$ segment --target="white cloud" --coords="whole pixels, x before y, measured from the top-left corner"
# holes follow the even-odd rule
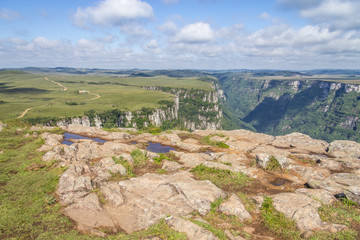
[[[360,20],[359,16],[360,8],[360,1],[344,0],[325,0],[319,5],[315,7],[301,10],[301,16],[305,18],[309,18],[318,23],[326,22],[330,22],[331,26],[336,29],[343,29],[360,28]]]
[[[37,46],[41,48],[54,48],[61,44],[60,41],[54,40],[50,40],[44,37],[40,36],[35,38],[34,38],[32,42]]]
[[[153,17],[153,10],[151,6],[147,3],[143,1],[139,0],[104,0],[97,5],[85,8],[78,8],[74,16],[74,23],[79,26],[85,27],[89,21],[90,22],[96,25],[107,26],[114,26],[121,25],[124,21],[140,19],[143,18],[148,19]]]
[[[159,27],[159,30],[165,33],[166,34],[173,34],[177,31],[177,27],[175,23],[172,21],[168,21],[164,23]]]
[[[201,22],[197,22],[197,23],[190,24],[183,27],[175,36],[173,40],[176,42],[192,43],[196,43],[207,42],[213,40],[214,36],[214,32],[213,31],[208,23]]]
[[[0,20],[5,20],[9,21],[17,19],[20,15],[19,13],[6,9],[0,9]]]
[[[147,45],[147,48],[158,48],[158,45],[157,40],[153,39],[149,41]]]
[[[317,24],[321,24],[330,26],[330,28],[335,30],[340,29],[344,30],[353,29],[360,29],[360,18],[358,17],[360,10],[360,0],[278,0],[279,4],[287,8],[298,10],[301,16],[304,18],[310,19],[313,23]]]

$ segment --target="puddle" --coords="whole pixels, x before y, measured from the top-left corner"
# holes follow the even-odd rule
[[[159,143],[152,143],[150,141],[148,147],[147,145],[147,150],[152,152],[159,153],[169,153],[171,149],[172,150],[176,150],[175,149],[169,146],[165,146]]]
[[[135,145],[139,143],[137,141],[133,141],[132,140],[131,144]]]
[[[285,184],[290,182],[291,181],[281,178],[277,178],[269,183],[273,184],[271,185],[277,186],[281,186]]]
[[[62,144],[71,145],[73,144],[73,142],[69,140],[72,139],[87,139],[95,141],[100,143],[104,143],[107,141],[102,139],[96,138],[92,138],[79,135],[75,134],[68,133],[64,133],[63,135],[65,138],[63,142],[62,143]]]

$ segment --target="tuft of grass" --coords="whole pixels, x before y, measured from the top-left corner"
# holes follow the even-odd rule
[[[248,198],[248,196],[244,193],[241,192],[237,193],[237,194],[241,200],[244,205],[246,210],[250,212],[254,212],[256,209],[256,204]]]
[[[161,153],[158,155],[160,156],[153,159],[156,163],[160,164],[163,160],[174,161],[175,161],[174,157],[175,157],[174,153]]]
[[[269,160],[269,162],[266,168],[265,169],[270,171],[274,171],[281,170],[281,166],[278,161],[274,156],[271,156]]]
[[[219,141],[212,141],[209,139],[213,136],[211,135],[207,136],[205,136],[201,139],[201,143],[202,142],[209,145],[214,146],[221,148],[229,148],[229,147],[226,143]]]
[[[217,199],[211,203],[211,208],[210,213],[215,213],[221,204],[222,202],[223,204],[224,200],[225,199],[219,198]]]
[[[195,176],[198,180],[208,180],[210,181],[220,188],[227,191],[233,192],[241,190],[242,188],[246,186],[251,182],[251,178],[250,178],[246,175],[242,173],[234,173],[229,170],[224,170],[216,168],[209,168],[202,164],[200,164],[191,170],[191,172],[193,172]]]
[[[145,164],[146,164],[147,160],[147,158],[145,154],[139,149],[135,149],[137,150],[133,150],[130,155],[131,155],[134,161],[134,165],[137,166],[141,166]]]
[[[300,234],[301,233],[297,230],[295,222],[285,217],[285,215],[275,210],[272,203],[272,199],[269,197],[265,197],[261,209],[261,216],[265,225],[269,230],[285,239],[301,239]]]

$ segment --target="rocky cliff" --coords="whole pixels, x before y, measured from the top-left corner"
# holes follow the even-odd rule
[[[150,126],[165,127],[162,129],[170,129],[176,126],[191,130],[202,129],[221,129],[222,112],[219,106],[219,97],[224,98],[223,91],[219,89],[219,85],[214,85],[212,90],[208,91],[195,89],[177,89],[162,87],[142,87],[148,90],[158,90],[168,92],[174,95],[174,101],[161,101],[162,107],[155,109],[144,108],[137,111],[125,111],[115,110],[98,113],[100,112],[89,111],[84,114],[87,116],[60,119],[56,123],[57,126],[66,126],[70,124],[80,124],[85,126],[108,127],[130,127],[141,128]]]
[[[336,139],[348,139],[360,141],[359,117],[360,113],[360,85],[325,81],[305,80],[257,80],[253,78],[247,78],[243,76],[233,74],[220,80],[228,101],[227,104],[231,110],[233,110],[237,117],[247,123],[252,125],[257,131],[277,135],[290,133],[296,131],[303,132],[313,137],[320,138],[329,141]]]

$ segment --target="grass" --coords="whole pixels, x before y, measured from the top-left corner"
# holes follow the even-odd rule
[[[354,206],[352,202],[348,202],[338,201],[331,205],[322,205],[318,210],[320,216],[323,221],[329,222],[346,225],[346,226],[350,228],[352,227],[356,227],[360,230],[360,211],[358,207]]]
[[[77,237],[81,238],[79,233],[73,230],[73,225],[66,217],[61,214],[61,206],[56,200],[53,194],[56,188],[59,176],[63,172],[64,168],[54,168],[54,162],[46,163],[46,166],[35,171],[28,171],[27,167],[33,164],[42,164],[41,153],[34,151],[40,147],[43,141],[39,138],[24,138],[25,131],[20,133],[14,130],[20,126],[10,126],[10,129],[4,129],[0,134],[0,147],[4,152],[0,157],[0,228],[0,239],[64,239],[64,235],[73,238]]]
[[[205,136],[201,139],[201,143],[202,142],[209,145],[214,146],[221,148],[229,148],[229,146],[225,143],[221,141],[212,141],[209,139],[213,136],[211,135],[207,136]]]
[[[210,181],[220,188],[226,191],[235,192],[239,191],[246,186],[251,182],[251,178],[250,178],[246,175],[242,173],[234,173],[229,170],[224,170],[215,168],[211,168],[207,167],[202,164],[200,164],[190,171],[194,173],[196,179],[201,180],[208,180]]]
[[[145,154],[139,149],[135,149],[137,150],[133,150],[130,155],[131,155],[134,161],[134,166],[141,166],[145,164],[146,164],[147,160],[147,158]]]
[[[261,208],[261,215],[265,225],[268,229],[283,239],[301,239],[300,236],[300,232],[297,230],[295,222],[285,217],[285,215],[275,210],[272,203],[272,199],[269,197],[265,197],[264,201]]]
[[[4,152],[0,154],[0,239],[39,239],[43,240],[52,239],[58,240],[67,239],[79,240],[92,239],[105,239],[81,234],[74,229],[74,224],[65,216],[61,212],[62,207],[55,196],[54,192],[57,186],[60,174],[67,168],[56,167],[57,162],[43,162],[41,159],[42,153],[34,151],[44,143],[41,138],[24,138],[29,126],[19,124],[16,120],[17,124],[12,123],[0,133],[0,149]],[[156,224],[145,230],[128,235],[123,233],[106,237],[109,239],[142,239],[152,237],[158,237],[162,239],[186,239],[185,235],[175,231],[168,227],[163,220]],[[140,150],[132,152],[137,163],[141,163],[145,158]],[[35,164],[41,165],[45,163],[45,167],[39,168],[35,170],[29,171],[28,167]],[[98,188],[96,188],[92,191],[100,196],[100,201],[105,201]],[[15,129],[27,127],[21,132]],[[121,163],[125,165],[122,159],[118,159]]]
[[[135,177],[135,175],[134,171],[133,166],[131,166],[129,162],[122,157],[120,156],[119,158],[113,157],[113,159],[116,164],[120,164],[125,167],[127,174],[124,176],[122,176],[126,178],[130,178]]]
[[[173,100],[173,95],[165,92],[141,89],[141,86],[160,86],[178,88],[185,88],[210,89],[210,83],[200,81],[194,78],[181,79],[164,77],[142,78],[125,78],[105,77],[83,76],[47,76],[49,81],[44,80],[45,75],[39,75],[10,71],[2,71],[0,74],[0,113],[1,111],[0,121],[4,121],[7,119],[13,119],[20,115],[26,108],[32,108],[23,118],[46,117],[67,117],[82,116],[86,110],[94,110],[100,112],[107,110],[117,109],[134,111],[139,110],[144,107],[153,108],[160,106],[158,102],[162,100]],[[94,94],[98,94],[102,97],[92,100],[95,96],[87,93],[79,93],[79,90],[86,90]],[[63,88],[51,82],[51,80],[61,83],[67,87],[67,91],[63,91]],[[101,84],[88,84],[93,82]]]
[[[160,156],[153,159],[156,163],[160,164],[160,162],[161,164],[163,160],[174,161],[175,161],[174,157],[175,157],[173,153],[161,153],[158,155]]]
[[[269,162],[266,168],[265,169],[265,170],[274,171],[281,170],[281,166],[278,161],[274,156],[270,156]]]

